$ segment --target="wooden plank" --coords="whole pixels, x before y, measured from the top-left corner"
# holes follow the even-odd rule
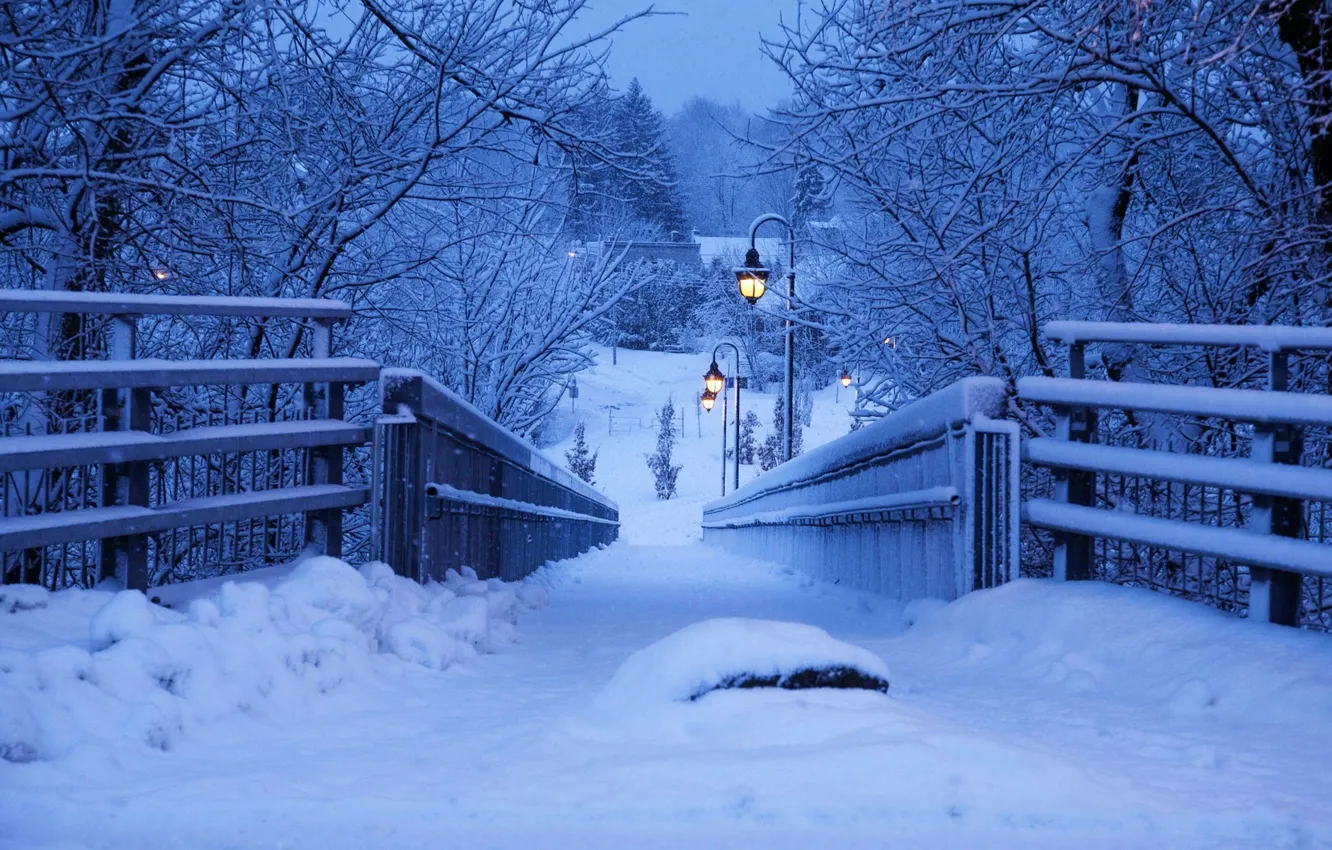
[[[1023,502],[1023,520],[1032,525],[1054,531],[1127,541],[1169,550],[1202,555],[1251,566],[1285,570],[1332,579],[1332,544],[1257,533],[1237,528],[1212,526],[1116,511],[1064,504],[1050,500],[1036,499]]]
[[[343,302],[329,299],[301,299],[218,296],[181,296],[148,294],[20,290],[0,290],[0,312],[49,312],[112,315],[232,316],[263,318],[274,317],[348,319],[353,313],[351,306]]]
[[[298,420],[298,421],[199,427],[163,435],[133,431],[11,437],[0,439],[0,473],[29,469],[44,469],[104,463],[120,463],[225,453],[335,446],[363,445],[370,441],[370,428],[336,420]]]
[[[85,389],[146,388],[209,385],[234,385],[321,382],[367,383],[378,379],[379,367],[374,361],[350,358],[317,359],[211,360],[174,361],[151,359],[129,361],[0,361],[0,392],[35,392]]]
[[[1023,458],[1037,465],[1135,476],[1231,489],[1241,492],[1320,501],[1332,501],[1332,470],[1295,466],[1281,467],[1278,475],[1271,465],[1243,459],[1182,454],[1104,445],[1073,444],[1049,438],[1037,438],[1023,442]]]
[[[325,485],[298,487],[186,500],[158,508],[123,506],[86,509],[24,517],[0,519],[0,550],[10,551],[63,543],[156,532],[164,530],[283,514],[354,507],[364,504],[369,498],[368,488]]]
[[[1219,418],[1254,423],[1281,423],[1320,426],[1332,424],[1332,397],[1313,394],[1253,390],[1040,377],[1028,377],[1017,380],[1018,396],[1027,401],[1062,406],[1114,408]]]

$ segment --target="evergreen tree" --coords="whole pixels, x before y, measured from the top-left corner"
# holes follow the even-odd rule
[[[757,449],[756,430],[760,424],[760,418],[752,410],[746,412],[742,420],[739,447],[741,464],[750,465],[755,464]]]
[[[793,224],[797,229],[801,229],[818,216],[828,211],[831,204],[831,200],[826,181],[816,165],[804,165],[798,167],[791,207],[793,212]]]
[[[670,150],[663,119],[635,77],[624,94],[617,100],[614,115],[614,136],[619,155],[624,156],[629,173],[622,175],[621,193],[635,219],[659,229],[663,235],[684,229],[683,209],[676,195],[678,183],[674,159]]]
[[[773,424],[772,431],[765,439],[759,448],[758,455],[761,468],[765,471],[771,470],[783,462],[783,438],[785,426],[785,399],[779,396],[774,405]],[[792,434],[792,458],[803,453],[803,429],[798,416]]]
[[[647,465],[653,474],[655,490],[659,499],[668,500],[676,496],[678,475],[683,466],[673,463],[673,448],[676,441],[675,422],[675,410],[672,399],[668,398],[666,402],[657,414],[659,428],[656,452],[647,456]]]
[[[595,468],[599,451],[590,453],[585,438],[585,425],[581,421],[576,427],[574,433],[575,441],[574,446],[566,452],[566,458],[570,471],[580,479],[589,484],[594,484]]]
[[[577,131],[587,141],[570,152],[570,160],[568,209],[564,228],[569,238],[584,241],[600,239],[610,229],[607,222],[614,217],[613,209],[617,202],[618,178],[615,149],[615,97],[603,80],[597,90],[574,113],[571,120]]]
[[[662,117],[635,78],[624,94],[617,97],[604,85],[576,114],[576,125],[586,141],[572,154],[566,233],[572,239],[593,240],[612,237],[629,238],[662,238],[672,231],[683,231],[685,222],[679,192],[676,167]]]

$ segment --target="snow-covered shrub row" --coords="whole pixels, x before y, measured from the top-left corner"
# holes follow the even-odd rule
[[[372,671],[385,655],[438,671],[515,639],[518,611],[545,605],[546,591],[531,585],[478,580],[474,571],[449,572],[443,584],[421,585],[398,576],[380,562],[356,569],[332,557],[307,559],[272,590],[257,582],[227,582],[216,595],[192,600],[182,612],[153,605],[141,592],[47,591],[32,586],[0,588],[0,758],[12,761],[55,759],[88,742],[112,743],[126,739],[166,751],[197,727],[231,715],[270,708],[278,711]]]

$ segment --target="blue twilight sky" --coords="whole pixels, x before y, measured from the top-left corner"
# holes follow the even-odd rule
[[[727,104],[737,101],[750,111],[762,111],[791,92],[779,70],[760,51],[760,32],[777,38],[781,19],[793,26],[800,0],[589,0],[589,6],[580,19],[587,32],[607,26],[625,15],[652,6],[656,12],[678,12],[683,14],[657,16],[633,22],[614,37],[607,67],[614,86],[621,90],[636,76],[655,105],[669,115],[694,95],[703,95]]]

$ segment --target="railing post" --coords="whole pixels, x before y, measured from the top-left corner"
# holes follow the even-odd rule
[[[1091,550],[1092,539],[1086,536],[1056,531],[1053,568],[1054,578],[1058,580],[1086,580],[1092,578]],[[1096,474],[1082,471],[1061,469],[1055,472],[1055,500],[1071,505],[1092,506]],[[1061,407],[1056,409],[1056,435],[1059,439],[1077,442],[1090,442],[1095,426],[1095,412],[1089,408],[1077,407]],[[1076,341],[1069,344],[1069,378],[1085,379],[1085,344]]]
[[[147,536],[141,534],[103,539],[100,547],[99,580],[116,577],[127,589],[145,590],[148,586]],[[151,390],[118,388],[100,391],[101,425],[103,431],[149,431],[151,427]],[[103,507],[122,506],[149,506],[149,463],[144,461],[135,462],[102,464],[100,503]],[[135,357],[137,338],[136,318],[129,315],[115,315],[110,318],[108,356],[113,360],[129,360]]]
[[[1300,574],[1259,567],[1250,567],[1249,619],[1291,626],[1298,626],[1301,603],[1302,579]],[[1252,526],[1256,531],[1287,537],[1303,537],[1303,507],[1300,500],[1259,495],[1253,495]],[[1254,429],[1252,459],[1258,462],[1285,464],[1299,464],[1303,446],[1302,432],[1297,426],[1257,423]],[[1287,391],[1289,384],[1288,352],[1279,350],[1269,353],[1268,391]]]
[[[342,557],[342,512],[339,508],[307,513],[305,520],[305,544],[333,557]],[[344,414],[344,384],[334,383],[308,383],[303,386],[307,417],[314,419],[341,419]],[[326,446],[309,449],[306,483],[340,485],[343,481],[343,460],[341,446]],[[333,319],[318,319],[314,327],[312,341],[312,358],[327,358],[331,356]]]

